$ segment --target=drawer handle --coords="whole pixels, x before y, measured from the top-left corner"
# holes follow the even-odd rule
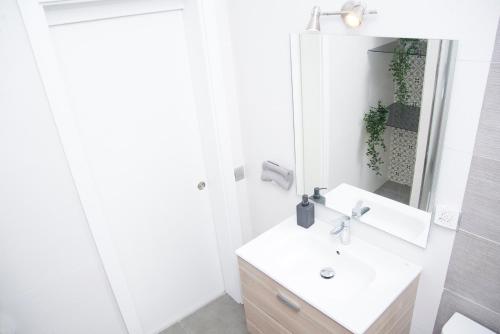
[[[300,311],[300,305],[297,303],[291,300],[280,292],[278,292],[276,296],[279,301],[293,310],[293,311],[298,312]]]

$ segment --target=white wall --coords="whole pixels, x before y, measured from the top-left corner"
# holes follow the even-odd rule
[[[247,171],[250,208],[253,228],[256,234],[261,233],[293,213],[298,199],[293,190],[286,192],[269,183],[262,183],[259,179],[260,163],[268,158],[291,169],[294,165],[293,127],[289,51],[289,33],[303,31],[313,5],[319,5],[326,10],[338,10],[344,1],[309,1],[285,2],[277,0],[228,0],[233,49],[236,66],[243,148]],[[483,95],[498,17],[500,3],[495,0],[487,0],[478,2],[445,0],[405,1],[378,0],[369,2],[369,6],[379,11],[378,15],[368,17],[359,30],[348,30],[337,17],[322,18],[322,31],[341,34],[454,39],[459,40],[458,60],[456,65],[452,95],[436,195],[436,202],[461,207]],[[424,266],[415,313],[413,333],[431,333],[446,272],[454,236],[452,232],[433,226],[428,247],[425,251],[416,249],[412,250],[412,260]],[[382,246],[398,251],[409,247],[406,243],[395,240]]]
[[[381,153],[383,159],[386,163],[381,165],[381,177],[367,167],[366,146],[366,134],[363,118],[369,107],[376,107],[380,98],[386,106],[393,101],[393,93],[392,78],[387,66],[391,55],[371,52],[367,50],[389,43],[392,39],[382,38],[341,36],[337,35],[304,33],[297,35],[300,42],[300,50],[291,50],[296,53],[300,52],[300,62],[291,66],[301,67],[294,70],[301,76],[293,79],[296,85],[301,88],[300,92],[294,92],[294,96],[300,99],[293,116],[300,119],[302,133],[301,138],[303,150],[303,181],[304,187],[297,190],[299,194],[303,192],[310,193],[314,187],[324,187],[332,189],[345,182],[370,191],[375,191],[388,179],[387,168],[389,161],[389,149]],[[380,78],[389,80],[390,85],[381,85]],[[391,142],[386,140],[387,149]],[[302,177],[297,172],[297,178]]]
[[[370,106],[376,106],[379,100],[385,105],[389,105],[394,102],[394,89],[392,73],[388,71],[392,58],[392,54],[379,53],[371,52],[368,57],[370,73],[368,80],[368,102]],[[384,142],[387,148],[385,152],[381,152],[384,163],[381,167],[381,173],[384,179],[389,179],[389,171],[391,152],[390,147],[392,134],[395,129],[391,127],[386,127],[384,135]],[[394,39],[379,39],[388,42],[392,41]]]
[[[126,333],[125,328],[106,278],[76,192],[38,74],[24,27],[15,0],[0,1],[0,71],[2,75],[0,86],[0,204],[0,327],[14,323],[18,334],[45,333]]]
[[[369,38],[328,35],[325,41],[329,50],[330,60],[329,83],[330,107],[326,112],[330,112],[330,164],[328,189],[332,189],[344,182],[374,192],[388,179],[386,171],[389,163],[388,156],[389,150],[380,153],[386,164],[381,165],[381,176],[377,176],[375,172],[367,167],[366,146],[367,135],[363,118],[369,107],[376,107],[378,100],[392,93],[392,89],[385,93],[374,97],[370,95],[372,88],[372,81],[379,79],[374,72],[387,72],[387,68],[381,68],[385,63],[371,61],[374,56],[368,50],[385,44],[393,40],[382,38]],[[387,141],[387,149],[389,149],[389,142]],[[387,100],[382,101],[388,105]]]

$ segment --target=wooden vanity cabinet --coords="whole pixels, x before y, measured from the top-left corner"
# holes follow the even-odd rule
[[[346,334],[351,332],[313,307],[261,272],[247,262],[239,258],[239,266],[245,312],[248,331],[252,334]],[[400,334],[409,333],[418,282],[417,277],[372,325],[365,333],[370,334]]]

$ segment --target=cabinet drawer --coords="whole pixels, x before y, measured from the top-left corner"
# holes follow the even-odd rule
[[[268,277],[243,260],[239,259],[240,269],[240,273],[244,298],[251,305],[255,305],[275,321],[287,330],[295,334],[345,334],[350,333],[349,331],[320,312]],[[269,334],[276,333],[271,331]]]
[[[265,313],[247,299],[244,299],[244,305],[247,324],[249,331],[253,334],[291,334],[291,332],[286,329]]]
[[[402,334],[409,333],[413,312],[414,303],[418,286],[418,279],[416,279],[403,292],[385,311],[367,331],[366,334],[383,334],[387,333],[396,334]]]

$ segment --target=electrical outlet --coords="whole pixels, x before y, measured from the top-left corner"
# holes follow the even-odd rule
[[[434,223],[443,227],[453,230],[457,230],[460,213],[460,211],[455,208],[449,206],[437,204],[435,208],[434,213],[434,217],[433,219]]]

